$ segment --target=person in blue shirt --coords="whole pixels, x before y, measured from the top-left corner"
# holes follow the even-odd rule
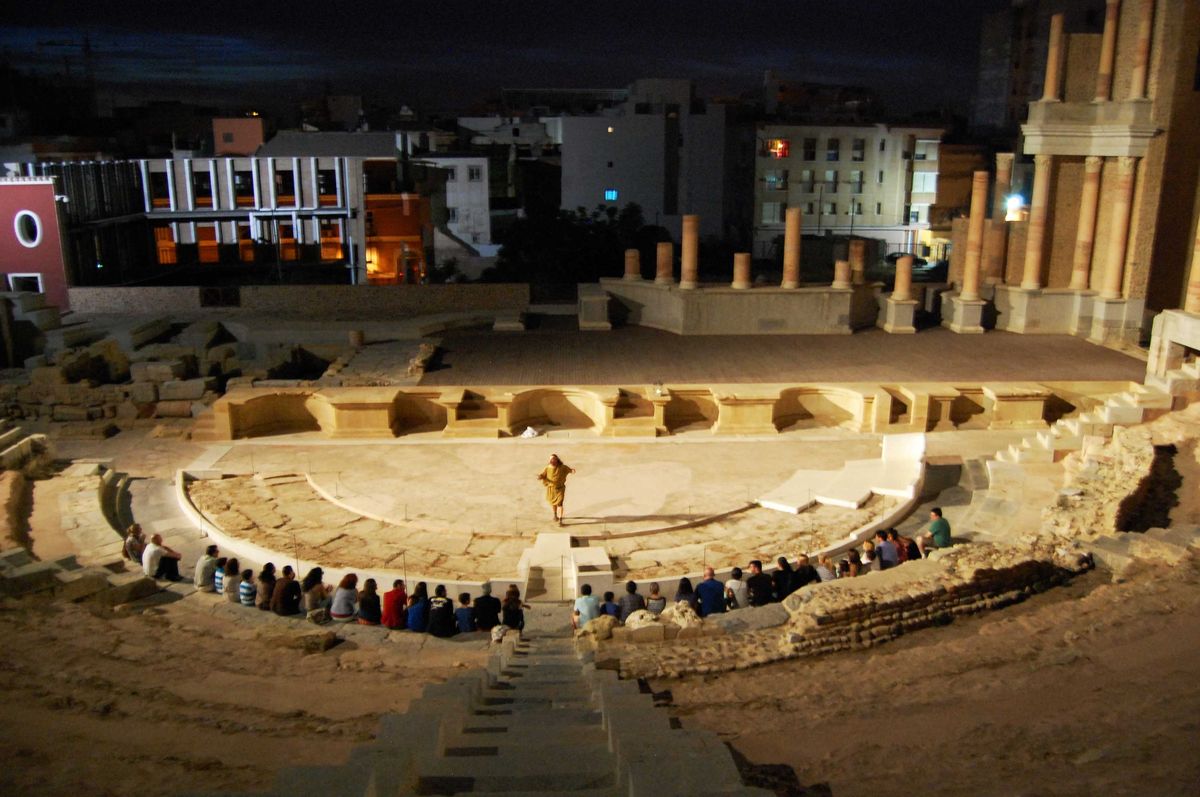
[[[572,623],[574,629],[581,629],[590,621],[600,616],[601,610],[599,602],[592,592],[591,585],[585,583],[580,587],[581,597],[576,599],[573,610]]]
[[[475,612],[471,605],[471,597],[469,593],[463,592],[458,597],[460,605],[455,611],[455,617],[459,633],[470,633],[477,630],[475,618]]]
[[[604,593],[604,600],[601,606],[601,613],[607,615],[615,617],[619,617],[620,613],[620,606],[614,601],[615,594],[610,591]]]
[[[419,582],[409,600],[409,606],[407,612],[407,630],[422,633],[427,630],[429,615],[429,600],[426,582]]]
[[[699,602],[699,615],[703,617],[717,613],[723,613],[725,609],[725,589],[723,584],[715,578],[715,572],[713,567],[709,566],[704,568],[704,578],[694,589]]]

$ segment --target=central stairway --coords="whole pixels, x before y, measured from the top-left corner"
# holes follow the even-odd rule
[[[771,795],[769,791],[744,787],[729,750],[713,732],[677,729],[667,713],[632,681],[620,681],[613,670],[599,670],[578,654],[568,632],[533,632],[521,640],[514,633],[496,645],[487,668],[456,676],[444,683],[427,686],[405,714],[384,716],[375,742],[354,750],[346,766],[288,768],[279,774],[273,794],[289,796],[353,797],[397,797],[401,795],[534,795],[571,794],[583,797],[641,797],[645,795]]]

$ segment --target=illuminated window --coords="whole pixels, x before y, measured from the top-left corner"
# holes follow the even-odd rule
[[[937,173],[933,172],[918,172],[913,174],[912,183],[912,191],[915,193],[935,193],[937,189]]]
[[[787,158],[790,153],[790,141],[786,139],[767,139],[764,149],[764,154],[777,159]]]
[[[863,172],[858,170],[850,171],[850,184],[851,192],[857,194],[863,192]]]
[[[865,154],[866,140],[861,138],[854,138],[852,144],[852,161],[860,162],[865,159]]]
[[[764,182],[767,190],[786,190],[788,182],[788,170],[768,170],[764,175]]]
[[[840,158],[840,139],[836,138],[830,138],[827,142],[826,161],[838,161]]]
[[[827,192],[836,192],[838,187],[838,172],[835,170],[827,170],[824,174],[824,179],[825,185],[824,190]]]
[[[763,202],[762,207],[761,223],[766,224],[782,224],[786,214],[787,204],[780,202]]]
[[[607,129],[607,133],[611,134],[614,133],[614,127],[608,125]]]
[[[605,201],[617,201],[619,193],[617,189],[606,189],[604,192],[604,197]]]

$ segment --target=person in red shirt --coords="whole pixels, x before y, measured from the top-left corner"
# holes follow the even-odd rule
[[[393,583],[393,588],[383,595],[383,603],[381,624],[390,629],[397,630],[406,628],[406,620],[408,597],[406,592],[404,579],[396,579]]]

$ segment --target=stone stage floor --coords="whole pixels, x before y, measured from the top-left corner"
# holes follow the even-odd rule
[[[556,318],[541,327],[518,333],[494,333],[489,330],[457,330],[441,335],[440,367],[425,374],[422,386],[558,384],[748,383],[811,382],[892,382],[1075,381],[1144,380],[1145,361],[1074,337],[1061,335],[1021,335],[994,331],[981,335],[960,335],[938,327],[911,335],[895,335],[872,329],[846,336],[682,336],[642,327],[626,327],[607,332],[580,332]]]
[[[895,499],[875,498],[858,511],[824,507],[796,516],[750,506],[754,499],[783,482],[798,468],[837,470],[847,460],[879,456],[879,437],[834,430],[812,430],[775,438],[720,440],[699,434],[637,442],[566,437],[488,441],[444,441],[436,437],[390,442],[343,443],[301,435],[212,446],[199,458],[200,466],[256,478],[197,484],[197,503],[229,507],[217,525],[238,524],[267,548],[290,551],[296,545],[336,567],[398,566],[401,553],[406,570],[436,577],[499,575],[514,572],[517,559],[538,532],[557,531],[536,476],[552,452],[578,470],[568,483],[564,531],[607,549],[621,572],[642,578],[699,570],[704,564],[744,566],[750,558],[795,554],[828,545],[895,505]],[[1021,432],[964,431],[929,435],[929,455],[980,456],[1021,439]],[[307,474],[318,490],[288,474]]]

